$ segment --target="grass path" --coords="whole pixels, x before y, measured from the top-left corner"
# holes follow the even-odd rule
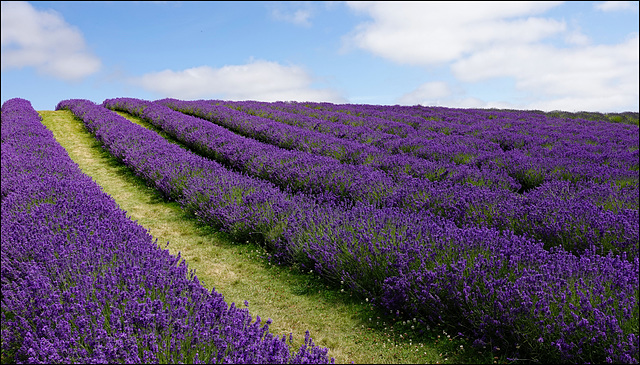
[[[365,303],[357,302],[347,294],[323,289],[316,278],[291,268],[271,266],[262,257],[262,249],[257,245],[235,243],[222,234],[202,225],[182,211],[178,204],[167,201],[102,149],[100,144],[87,132],[82,123],[67,110],[57,111],[39,111],[44,123],[84,173],[92,177],[119,205],[129,216],[147,229],[163,248],[169,242],[168,250],[175,255],[179,252],[196,274],[203,285],[222,293],[228,303],[234,302],[240,305],[248,299],[250,312],[264,319],[271,318],[270,332],[279,335],[293,333],[295,344],[301,344],[308,328],[315,343],[330,349],[329,356],[334,357],[337,363],[399,363],[472,362],[479,361],[477,357],[470,358],[442,340],[439,345],[414,343],[398,336],[403,332],[396,326],[384,325],[376,326],[371,323],[378,321],[370,307]]]

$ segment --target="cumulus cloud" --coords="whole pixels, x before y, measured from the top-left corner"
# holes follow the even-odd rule
[[[76,80],[97,72],[101,66],[101,61],[88,50],[81,32],[65,22],[61,15],[53,11],[39,11],[26,2],[12,2],[1,2],[1,70],[14,68],[33,67],[40,73],[66,80]]]
[[[630,35],[626,41],[609,45],[595,45],[574,25],[569,27],[565,21],[542,17],[543,13],[556,6],[559,2],[408,2],[352,2],[350,7],[371,17],[371,21],[358,25],[346,39],[347,44],[401,64],[417,65],[425,68],[447,66],[459,83],[475,83],[507,77],[512,79],[520,98],[529,101],[522,108],[608,111],[638,109],[638,33]],[[409,103],[420,99],[431,100],[429,89],[439,84],[430,80],[423,86],[405,95],[400,99]],[[628,5],[602,3],[597,6],[604,11],[628,7]],[[512,103],[506,100],[490,100],[486,104]],[[548,40],[564,40],[565,46],[552,43]],[[452,94],[448,100],[455,102],[460,101]],[[473,95],[469,100],[474,104],[478,104]]]
[[[473,52],[495,44],[519,44],[523,42],[534,42],[564,30],[566,25],[559,21],[528,16],[533,14],[542,12],[557,5],[553,2],[395,2],[352,2],[348,5],[357,11],[369,14],[374,21],[359,25],[346,39],[347,43],[400,63],[420,65],[431,65],[454,60]]]
[[[498,77],[510,77],[514,79],[516,88],[535,96],[530,105],[532,108],[545,110],[554,109],[575,110],[613,110],[638,104],[639,52],[638,44],[639,40],[637,35],[623,43],[615,45],[597,45],[575,48],[560,49],[546,45],[524,45],[516,47],[496,47],[479,52],[467,58],[455,62],[451,67],[454,74],[459,80],[467,82],[476,82]]]
[[[333,90],[312,88],[313,78],[302,68],[298,66],[284,66],[275,62],[257,60],[244,65],[229,65],[218,68],[203,66],[177,71],[169,70],[146,74],[131,81],[147,90],[155,92],[165,97],[172,97],[181,99],[218,98],[237,100],[283,101],[312,101],[345,102],[344,98]]]

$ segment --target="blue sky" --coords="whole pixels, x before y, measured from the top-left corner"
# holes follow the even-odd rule
[[[150,2],[141,1],[85,2],[78,1],[2,2],[1,102],[16,97],[29,99],[36,110],[53,110],[59,101],[72,98],[88,99],[98,103],[110,97],[133,97],[152,100],[168,97],[181,99],[286,100],[392,105],[435,105],[459,108],[500,108],[606,112],[639,111],[639,2],[398,2]]]

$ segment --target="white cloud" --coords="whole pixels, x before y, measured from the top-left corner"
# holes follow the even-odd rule
[[[297,25],[305,26],[307,27],[311,25],[310,19],[311,17],[311,11],[307,9],[300,9],[293,11],[286,11],[278,9],[273,9],[271,12],[272,17],[277,20],[288,22]]]
[[[565,30],[566,26],[563,22],[529,16],[544,11],[556,5],[555,2],[405,2],[350,2],[349,6],[357,11],[367,13],[373,18],[373,22],[362,24],[346,39],[348,43],[399,63],[422,65],[430,65],[451,61],[494,44],[519,44],[525,42],[534,42]]]
[[[66,80],[73,80],[80,79],[98,71],[101,66],[100,60],[88,51],[82,35],[78,30],[66,23],[60,15],[53,11],[38,11],[26,2],[1,2],[1,70],[13,68],[34,67],[38,72]]]
[[[514,80],[519,108],[613,111],[638,110],[638,38],[637,31],[622,43],[607,45],[592,45],[590,39],[581,32],[577,24],[567,25],[565,21],[541,17],[542,13],[558,5],[558,2],[352,2],[348,6],[370,16],[372,21],[358,25],[346,39],[347,43],[398,63],[427,67],[448,65],[459,86],[465,83],[479,83],[506,77]],[[426,102],[437,100],[441,103],[462,104],[515,105],[515,100],[493,100],[481,101],[482,95],[467,95],[464,91],[440,98],[430,96],[430,90],[439,83],[428,82],[421,87],[402,96],[400,100],[409,104],[422,100]],[[601,11],[628,6],[605,4],[600,5]],[[548,39],[564,40],[564,46],[552,45]]]
[[[287,22],[298,26],[309,27],[311,26],[311,19],[314,13],[313,8],[313,4],[309,2],[292,1],[294,2],[284,2],[270,3],[267,5],[270,10],[270,17],[275,20]]]
[[[638,8],[637,2],[631,1],[606,1],[604,2],[598,3],[594,5],[595,9],[606,12],[612,11],[631,10],[637,10]]]
[[[591,39],[587,35],[582,32],[582,28],[577,20],[573,19],[570,26],[568,26],[568,29],[564,32],[563,36],[565,44],[569,46],[586,46],[591,43]]]
[[[564,38],[565,42],[572,45],[583,46],[587,45],[591,42],[590,41],[589,37],[584,34],[580,31],[577,29],[567,33]]]
[[[439,101],[450,96],[451,92],[449,85],[446,82],[436,81],[434,82],[428,82],[421,85],[414,90],[404,95],[399,99],[399,103],[407,105],[413,105],[417,104],[428,105],[438,105]]]
[[[600,45],[566,49],[560,49],[545,45],[524,45],[516,47],[494,47],[477,53],[454,63],[451,68],[455,76],[460,80],[466,82],[477,82],[498,77],[512,77],[515,81],[516,89],[530,94],[532,98],[530,106],[535,109],[592,110],[610,111],[633,107],[637,109],[639,92],[638,83],[639,74],[638,35],[619,45]]]
[[[191,68],[180,71],[167,70],[146,74],[131,81],[147,90],[155,92],[165,97],[172,97],[181,99],[218,98],[237,100],[283,101],[313,101],[346,102],[336,91],[328,89],[316,89],[311,87],[313,79],[304,69],[298,66],[284,66],[274,62],[259,60],[243,65],[229,65],[218,68],[203,66]]]

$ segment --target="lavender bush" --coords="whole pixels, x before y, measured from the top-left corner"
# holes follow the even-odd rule
[[[300,195],[286,194],[266,182],[223,169],[216,164],[177,148],[155,134],[89,101],[70,100],[59,103],[59,108],[68,108],[82,120],[108,150],[159,189],[208,222],[262,234],[278,255],[291,259],[331,280],[340,280],[381,308],[409,318],[414,315],[422,325],[444,322],[476,337],[478,346],[488,343],[501,348],[516,356],[528,356],[543,361],[588,362],[612,361],[638,362],[638,258],[600,254],[586,249],[579,257],[560,248],[546,250],[541,242],[493,228],[458,226],[452,221],[423,210],[416,214],[398,207],[380,208],[364,203],[346,206],[327,197],[323,200]],[[250,191],[251,183],[261,188]]]
[[[113,200],[89,177],[83,174],[40,121],[38,114],[25,99],[10,99],[2,105],[2,256],[2,361],[24,363],[328,363],[327,349],[317,347],[307,333],[304,346],[294,352],[284,336],[280,338],[268,332],[270,320],[253,319],[247,309],[227,304],[221,294],[203,287],[183,260],[158,247],[145,229],[129,219]]]
[[[468,165],[460,166],[452,162],[442,161],[430,161],[406,154],[391,154],[384,150],[375,146],[351,141],[325,134],[320,132],[278,122],[270,119],[244,113],[222,105],[217,105],[217,101],[182,101],[174,99],[163,99],[156,102],[176,110],[208,120],[239,133],[264,142],[288,149],[294,149],[335,158],[344,163],[362,165],[367,164],[394,174],[407,173],[413,176],[438,180],[445,176],[449,176],[456,181],[501,186],[512,190],[520,187],[511,177],[491,171],[483,171],[474,166]]]
[[[312,194],[334,194],[348,200],[365,202],[381,207],[395,207],[408,208],[413,215],[426,208],[437,214],[453,220],[460,226],[478,225],[511,230],[518,234],[525,234],[544,242],[546,248],[559,246],[576,253],[593,248],[602,254],[626,252],[630,260],[638,256],[638,216],[637,201],[627,204],[628,198],[622,199],[621,195],[638,195],[632,185],[614,189],[610,184],[585,181],[552,180],[525,194],[517,194],[508,190],[451,182],[447,179],[437,182],[377,170],[368,165],[356,165],[344,164],[331,158],[300,151],[284,149],[236,134],[224,128],[195,117],[180,113],[158,103],[130,98],[106,99],[102,104],[110,108],[130,112],[143,118],[202,155],[216,160],[237,170],[271,182],[288,191],[301,191]],[[598,192],[585,197],[585,192],[594,189]],[[597,196],[601,201],[593,200]]]
[[[290,102],[277,104],[269,103],[269,107],[288,110],[305,115],[311,113],[333,119],[337,112],[359,119],[373,118],[403,123],[418,131],[413,135],[421,135],[444,143],[448,137],[455,137],[452,142],[445,143],[436,151],[422,149],[428,154],[417,152],[427,158],[429,153],[434,153],[452,158],[459,156],[459,150],[453,149],[446,153],[447,144],[458,143],[472,137],[469,141],[485,141],[485,146],[500,147],[494,151],[482,147],[462,154],[466,157],[464,162],[484,166],[489,162],[498,162],[498,166],[520,182],[525,190],[538,186],[543,182],[558,178],[567,180],[596,179],[601,181],[609,179],[638,180],[638,126],[623,125],[578,119],[548,117],[538,112],[444,108],[440,107],[404,106],[387,106],[317,103],[306,102],[302,103]],[[527,160],[536,165],[534,169],[521,166]],[[515,149],[523,153],[512,156],[509,152]],[[542,169],[546,173],[536,173],[535,169]],[[461,143],[474,147],[466,142]],[[494,168],[491,164],[485,167]]]

